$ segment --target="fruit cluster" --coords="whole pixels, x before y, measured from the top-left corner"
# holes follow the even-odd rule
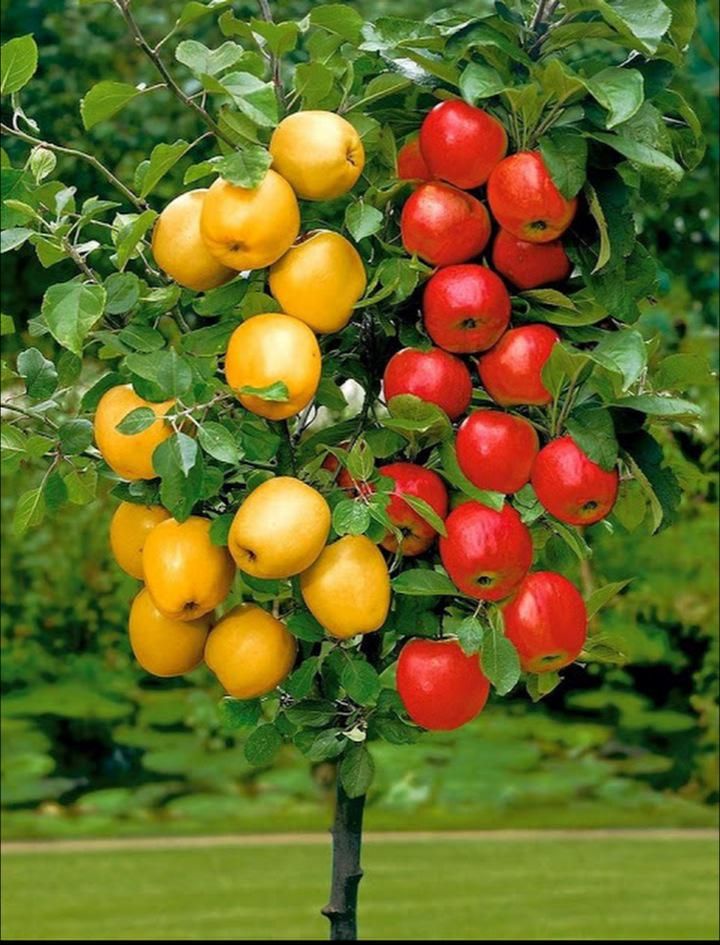
[[[577,207],[558,192],[538,152],[507,155],[507,137],[501,123],[480,109],[455,100],[442,102],[427,115],[418,138],[406,144],[398,155],[398,174],[415,188],[401,211],[401,237],[406,250],[434,267],[421,301],[425,328],[435,346],[402,349],[391,358],[382,377],[385,402],[406,394],[439,407],[454,422],[469,412],[474,384],[462,355],[475,355],[483,389],[498,408],[471,411],[454,434],[460,472],[478,489],[510,496],[531,482],[540,504],[560,522],[586,526],[608,515],[617,494],[618,476],[594,464],[568,435],[542,445],[528,408],[546,406],[552,398],[543,381],[543,368],[560,336],[545,323],[510,327],[512,301],[504,280],[521,289],[556,282],[569,276],[570,265],[560,240]],[[135,656],[148,671],[160,675],[184,674],[204,659],[230,694],[245,700],[270,692],[288,675],[296,659],[296,640],[282,621],[255,604],[240,603],[210,629],[212,611],[228,597],[236,568],[255,579],[297,579],[306,608],[332,638],[343,640],[378,630],[387,620],[391,599],[388,565],[377,545],[366,535],[347,535],[329,543],[332,510],[319,490],[293,476],[279,475],[264,481],[245,498],[233,518],[226,549],[211,542],[210,520],[196,515],[177,523],[161,509],[122,503],[112,520],[111,543],[120,566],[146,584],[131,606],[130,637]],[[329,112],[305,111],[288,116],[276,128],[269,147],[274,165],[256,188],[244,188],[220,177],[207,191],[192,191],[173,200],[160,216],[152,238],[156,263],[181,285],[200,291],[219,286],[240,271],[269,268],[269,289],[283,311],[257,314],[236,327],[227,347],[224,377],[245,409],[269,420],[284,420],[303,411],[314,399],[321,376],[321,352],[316,335],[342,330],[366,287],[365,267],[355,247],[338,233],[320,230],[301,235],[298,200],[330,200],[350,190],[363,170],[364,154],[359,135],[346,120]],[[585,640],[587,619],[582,596],[566,578],[552,572],[530,571],[534,553],[530,531],[507,500],[499,511],[474,499],[452,507],[444,482],[435,470],[402,460],[380,467],[379,475],[389,482],[388,529],[379,544],[398,557],[426,554],[438,536],[441,562],[460,593],[479,602],[499,602],[506,632],[528,673],[552,672],[577,659]],[[468,656],[453,638],[408,641],[399,654],[396,687],[411,719],[429,729],[449,729],[471,720],[485,704],[489,686],[477,655]],[[123,479],[154,479],[153,454],[182,419],[173,401],[151,404],[123,385],[105,392],[95,416],[95,440],[107,464]],[[331,452],[323,462],[348,495],[364,501],[376,486],[354,479]],[[500,225],[490,255],[495,271],[474,261],[484,253],[494,225],[476,190],[485,185],[492,218]],[[130,414],[142,408],[152,411],[138,432],[117,429]]]

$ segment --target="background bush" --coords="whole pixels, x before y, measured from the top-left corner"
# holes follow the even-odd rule
[[[673,435],[673,467],[690,490],[678,520],[655,539],[596,537],[592,567],[575,576],[585,585],[636,576],[628,590],[599,618],[609,643],[623,636],[628,665],[569,670],[573,679],[539,705],[512,699],[457,734],[425,736],[414,746],[377,745],[378,778],[371,795],[370,825],[438,825],[705,822],[718,793],[717,484],[717,390],[710,384],[693,394],[705,407],[705,421],[694,434]],[[8,531],[2,549],[3,741],[3,797],[6,831],[15,834],[201,829],[303,827],[324,824],[328,773],[322,764],[308,774],[307,763],[289,749],[274,770],[250,769],[239,747],[237,733],[224,730],[215,708],[221,693],[202,669],[184,681],[150,680],[132,660],[126,635],[127,611],[136,585],[111,562],[106,531],[112,504],[106,497],[92,506],[66,509],[17,541]],[[109,74],[133,83],[148,74],[116,14],[105,4],[31,0],[2,3],[4,37],[32,32],[43,51],[40,71],[28,91],[27,109],[52,141],[101,151],[119,175],[128,179],[154,142],[191,134],[193,120],[169,98],[163,110],[141,97],[129,116],[84,134],[76,102],[95,81]],[[643,218],[644,241],[662,265],[661,296],[645,310],[638,327],[649,337],[659,332],[665,351],[698,352],[716,363],[718,215],[717,10],[708,2],[700,4],[698,29],[687,68],[685,93],[702,118],[710,146],[703,164],[685,179],[671,206],[661,203]],[[36,311],[47,284],[60,280],[62,263],[39,279],[35,258],[28,247],[2,258],[5,309],[21,331]],[[183,4],[142,5],[143,26],[160,36]],[[443,4],[416,2],[355,3],[359,10],[418,16]],[[4,477],[3,525],[33,470],[24,467]],[[106,191],[85,164],[59,168],[82,191]],[[194,26],[193,37],[212,45],[218,38],[210,18]],[[297,0],[282,5],[283,18],[300,19],[311,5]],[[181,190],[181,181],[171,172],[159,187],[159,201]],[[237,17],[256,13],[254,4],[235,4]]]

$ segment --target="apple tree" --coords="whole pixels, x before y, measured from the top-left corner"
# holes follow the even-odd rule
[[[317,4],[300,20],[285,20],[264,1],[244,20],[227,0],[184,3],[170,32],[157,36],[148,2],[113,0],[112,8],[145,61],[138,76],[109,76],[86,90],[76,112],[89,141],[118,121],[132,122],[134,102],[146,96],[160,112],[173,95],[195,122],[195,138],[158,142],[128,177],[107,164],[100,145],[85,150],[46,138],[22,99],[43,57],[31,35],[11,38],[2,49],[3,253],[31,246],[40,268],[61,273],[24,325],[21,311],[2,314],[2,329],[14,352],[3,364],[3,462],[28,470],[28,489],[17,500],[13,528],[18,538],[64,504],[86,504],[111,494],[120,504],[111,538],[118,564],[147,583],[132,605],[129,636],[140,664],[159,675],[178,675],[205,659],[228,693],[219,706],[226,723],[247,733],[244,751],[250,763],[267,764],[289,742],[311,762],[331,761],[338,766],[332,885],[327,914],[334,939],[355,939],[363,808],[373,777],[372,742],[411,743],[427,730],[456,728],[481,712],[491,688],[500,697],[522,685],[534,702],[561,684],[565,665],[625,661],[594,626],[593,618],[625,585],[609,584],[584,595],[562,574],[591,557],[594,529],[607,529],[621,542],[668,525],[683,499],[683,470],[667,458],[676,429],[702,422],[700,410],[682,394],[706,367],[693,355],[662,356],[659,343],[634,326],[656,289],[656,265],[636,226],[636,211],[665,200],[704,153],[700,123],[673,83],[694,27],[694,0],[489,2],[440,10],[421,22],[389,15],[367,21],[349,4]],[[72,170],[82,162],[96,174],[97,192],[78,193]],[[210,48],[192,37],[200,18],[216,20],[217,42]],[[177,198],[163,207],[156,189],[169,176],[179,181]]]

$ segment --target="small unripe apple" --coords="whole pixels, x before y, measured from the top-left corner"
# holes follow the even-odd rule
[[[451,579],[462,592],[480,600],[500,601],[509,595],[525,576],[532,562],[533,548],[530,533],[517,512],[506,502],[501,511],[496,511],[476,501],[467,501],[455,508],[445,521],[447,536],[440,538],[439,545],[442,562]]]
[[[458,99],[444,101],[435,106],[426,117],[420,130],[420,146],[425,160],[433,176],[445,180],[462,189],[472,189],[486,182],[492,170],[506,154],[508,141],[505,130],[499,121],[483,110]]]
[[[459,428],[456,440],[457,459],[463,473],[477,488],[509,494],[519,490],[529,481],[533,463],[539,448],[537,433],[531,424],[523,418],[498,411],[482,409],[470,415]]]
[[[573,220],[577,206],[577,198],[568,199],[563,196],[555,185],[540,152],[518,152],[503,159],[493,170],[488,181],[487,194],[492,214],[501,227],[520,239],[535,243],[543,243],[555,240],[564,232]]]
[[[560,521],[573,525],[588,525],[598,522],[610,513],[617,497],[619,481],[617,470],[606,471],[587,457],[570,436],[564,436],[550,442],[538,454],[533,465],[531,481],[538,499],[546,510]]]
[[[401,532],[403,536],[400,547],[404,556],[415,556],[424,553],[434,542],[437,532],[429,523],[404,500],[403,496],[417,497],[425,501],[442,520],[446,518],[448,506],[448,497],[444,483],[437,473],[416,464],[404,462],[398,462],[379,467],[379,473],[394,480],[395,484],[387,510],[388,517]],[[386,549],[393,552],[398,551],[398,541],[391,531],[380,543]]]
[[[573,662],[579,655],[585,643],[587,628],[587,612],[582,596],[574,585],[562,575],[547,571],[529,573],[512,597],[503,607],[505,633],[517,650],[523,671],[534,673],[543,673],[557,670]]]
[[[479,255],[487,244],[491,230],[489,216],[483,204],[473,196],[442,182],[429,182],[420,185],[408,199],[403,207],[400,224],[403,245],[408,253],[417,255],[426,262],[435,266],[443,266],[464,262]]]
[[[427,181],[432,179],[432,175],[422,154],[420,147],[419,137],[415,136],[407,141],[399,150],[397,156],[397,175],[399,180],[414,180]]]
[[[478,372],[483,385],[495,402],[503,406],[524,405],[545,405],[553,399],[542,380],[542,369],[560,335],[545,324],[533,324],[512,329],[506,332],[492,349],[481,356],[478,361]]]
[[[510,318],[511,308],[510,297],[501,279],[486,267],[474,264],[446,266],[436,272],[427,282],[423,298],[423,317],[426,330],[435,343],[446,350],[458,353],[472,353],[486,350],[494,345],[506,329]]]
[[[493,244],[492,261],[494,268],[516,287],[522,290],[527,290],[565,280],[570,274],[572,267],[561,241],[555,240],[545,243],[533,243],[518,238],[506,230],[500,230]]]
[[[405,348],[393,355],[385,368],[383,386],[386,402],[398,395],[414,395],[441,408],[451,420],[463,414],[470,404],[472,393],[472,380],[466,365],[459,359],[438,348],[423,349]]]
[[[483,708],[489,695],[489,682],[481,670],[478,657],[466,655],[456,640],[413,639],[404,645],[398,660],[396,682],[398,693],[409,716],[417,724],[429,730],[446,731],[455,729],[472,720]]]

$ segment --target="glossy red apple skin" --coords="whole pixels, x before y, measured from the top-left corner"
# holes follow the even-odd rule
[[[505,633],[517,650],[523,672],[542,673],[555,671],[574,662],[584,647],[587,633],[587,612],[582,596],[574,585],[562,575],[547,571],[539,571],[528,574],[512,597],[503,607]]]
[[[508,494],[516,492],[529,482],[532,466],[539,449],[539,440],[534,427],[524,418],[498,411],[482,409],[470,415],[459,428],[456,439],[456,452],[459,465],[465,476],[478,488]]]
[[[467,410],[472,396],[472,381],[469,370],[461,360],[438,348],[431,348],[426,351],[414,348],[404,348],[391,357],[384,372],[383,385],[386,402],[398,395],[411,394],[427,402],[437,404],[451,419],[455,419]]]
[[[409,254],[416,254],[432,266],[445,266],[464,262],[477,256],[483,251],[489,239],[491,230],[490,220],[485,206],[473,196],[445,183],[434,181],[420,184],[404,204],[400,223],[403,246]]]
[[[465,190],[473,189],[485,183],[494,167],[503,159],[507,151],[508,140],[505,130],[500,122],[488,113],[461,100],[446,100],[435,106],[427,115],[420,129],[420,146],[424,159],[433,177],[439,178]]]
[[[409,716],[417,724],[429,730],[448,731],[458,728],[475,718],[485,706],[489,692],[489,682],[482,672],[477,655],[467,657],[456,640],[413,639],[404,645],[398,660],[396,682],[398,693]]]
[[[517,587],[531,566],[533,554],[532,540],[528,529],[522,522],[519,515],[507,502],[499,512],[475,501],[468,501],[456,507],[445,520],[447,535],[439,540],[441,560],[451,579],[461,591],[476,599],[495,601],[504,599]]]
[[[501,227],[520,239],[535,243],[546,243],[557,239],[568,228],[574,217],[577,207],[577,198],[566,199],[556,187],[540,153],[527,151],[517,153],[503,159],[493,170],[488,181],[487,195],[492,215]]]
[[[492,262],[494,268],[518,289],[527,290],[564,281],[570,274],[572,267],[561,241],[557,240],[546,243],[533,243],[517,238],[506,230],[500,230],[493,243]]]
[[[526,405],[546,405],[553,399],[542,381],[542,369],[559,337],[553,329],[544,324],[532,324],[508,330],[494,347],[478,359],[478,371],[482,384],[495,402],[503,406]]]
[[[397,175],[399,180],[410,180],[429,181],[433,177],[425,161],[420,148],[419,135],[407,141],[399,150],[397,156]]]
[[[416,464],[405,462],[398,462],[379,467],[379,473],[394,480],[395,484],[387,510],[390,520],[405,534],[401,543],[401,551],[404,556],[417,556],[428,550],[437,536],[436,530],[403,499],[404,495],[414,496],[426,501],[443,521],[447,515],[448,507],[448,494],[442,479],[434,472]],[[395,536],[390,531],[380,544],[386,549],[394,553],[398,550],[398,544]]]
[[[587,457],[570,436],[563,436],[552,441],[539,452],[533,465],[531,481],[539,501],[548,512],[560,521],[577,526],[594,524],[604,518],[610,513],[617,497],[619,482],[617,470],[606,471]]]
[[[423,294],[423,317],[426,330],[435,343],[446,350],[456,353],[473,353],[487,350],[497,342],[507,328],[511,312],[511,302],[509,294],[501,279],[487,267],[475,264],[460,264],[439,269],[428,281]]]

